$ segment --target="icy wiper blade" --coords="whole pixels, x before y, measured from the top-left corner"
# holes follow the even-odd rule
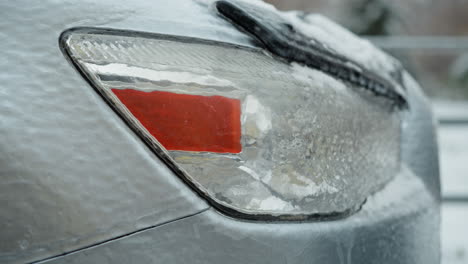
[[[344,56],[338,54],[334,51],[328,48],[318,41],[311,38],[298,31],[286,20],[274,12],[267,9],[262,9],[256,6],[240,2],[216,1],[215,6],[221,16],[237,27],[247,32],[263,44],[268,51],[290,62],[296,62],[324,72],[337,78],[370,91],[374,94],[392,100],[399,108],[407,108],[407,102],[402,93],[398,91],[394,84],[382,77],[370,71],[360,64]]]

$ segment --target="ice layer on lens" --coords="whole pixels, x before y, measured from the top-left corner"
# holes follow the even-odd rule
[[[112,91],[129,89],[148,93],[158,91],[176,94],[204,96],[219,96],[240,101],[240,152],[170,150],[166,152],[172,159],[199,188],[218,203],[246,214],[297,215],[324,214],[345,211],[357,207],[371,194],[379,189],[399,171],[399,155],[400,117],[387,99],[376,97],[360,89],[356,89],[324,73],[295,64],[287,64],[257,50],[195,41],[180,41],[170,38],[98,34],[76,32],[68,38],[67,43],[72,57],[87,73],[98,88],[107,93],[120,111],[133,115]],[[140,121],[141,129],[147,129]]]

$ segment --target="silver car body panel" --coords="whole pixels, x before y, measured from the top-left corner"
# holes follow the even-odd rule
[[[405,77],[410,108],[404,115],[402,138],[402,173],[382,191],[370,198],[361,211],[349,217],[334,221],[287,223],[246,222],[218,214],[169,170],[105,103],[64,57],[59,47],[58,38],[64,30],[77,26],[102,27],[198,37],[249,46],[253,45],[249,38],[215,15],[205,3],[181,0],[167,1],[24,1],[0,2],[0,47],[2,58],[0,65],[0,189],[1,212],[0,263],[44,262],[139,263],[233,263],[242,262],[265,263],[439,263],[439,188],[437,151],[433,121],[429,105],[418,86],[409,77]]]
[[[198,215],[173,222],[79,251],[65,256],[52,259],[43,263],[85,263],[91,261],[97,263],[256,263],[437,263],[438,239],[438,232],[427,232],[427,230],[437,230],[437,220],[432,217],[438,214],[436,209],[427,206],[434,202],[422,182],[409,171],[405,169],[400,175],[383,190],[369,199],[360,212],[347,219],[309,223],[268,223],[244,222],[227,218],[211,209]],[[397,191],[398,198],[394,199]]]

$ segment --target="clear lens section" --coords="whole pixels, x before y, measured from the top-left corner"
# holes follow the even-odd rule
[[[90,79],[111,104],[130,124],[143,133],[160,155],[167,155],[172,163],[211,200],[223,207],[248,215],[286,216],[290,219],[302,219],[310,215],[348,212],[360,206],[367,196],[378,190],[399,171],[399,149],[400,119],[390,102],[344,84],[319,71],[285,63],[254,49],[193,39],[134,33],[128,34],[110,31],[76,30],[64,35],[65,49],[77,65]]]

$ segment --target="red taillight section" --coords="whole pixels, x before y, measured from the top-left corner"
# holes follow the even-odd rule
[[[135,117],[167,150],[200,151],[227,153],[241,153],[241,145],[240,100],[219,96],[207,96],[180,94],[158,91],[147,92],[130,89],[112,89],[113,92]]]

